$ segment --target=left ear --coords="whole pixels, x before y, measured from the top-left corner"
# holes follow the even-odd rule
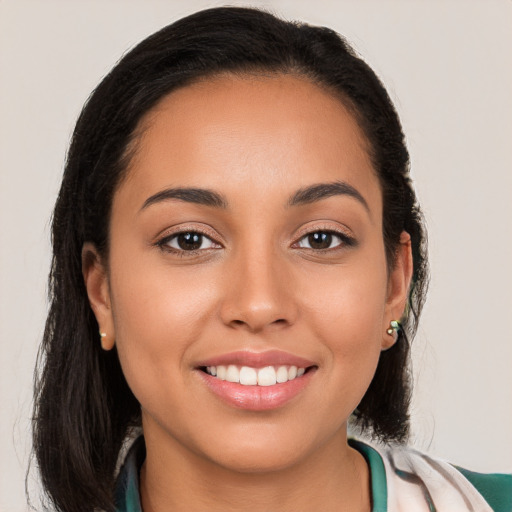
[[[401,234],[392,270],[389,276],[388,282],[384,322],[382,331],[383,335],[381,349],[386,350],[393,346],[396,341],[396,335],[389,335],[387,331],[392,320],[400,320],[406,307],[408,298],[413,269],[413,261],[410,235],[404,231]]]
[[[102,260],[96,247],[91,242],[87,242],[83,245],[82,252],[82,272],[91,308],[96,318],[100,332],[99,337],[102,347],[105,351],[109,351],[114,347],[115,341],[115,332],[108,277],[106,267]]]

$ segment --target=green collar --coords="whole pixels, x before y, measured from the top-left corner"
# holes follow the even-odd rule
[[[133,444],[129,451],[118,477],[115,490],[115,496],[116,512],[142,512],[140,501],[139,488],[139,472],[146,455],[145,446],[143,436],[139,436]],[[363,455],[369,467],[371,482],[372,504],[372,512],[387,512],[387,485],[384,464],[380,455],[374,448],[360,441],[349,439],[349,445]]]
[[[368,465],[370,473],[371,484],[372,512],[387,512],[387,483],[385,469],[383,461],[379,453],[372,447],[360,441],[353,439],[349,439],[349,445],[363,455]]]

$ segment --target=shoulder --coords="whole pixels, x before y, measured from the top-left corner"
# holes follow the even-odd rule
[[[398,447],[381,449],[388,485],[388,496],[389,510],[395,510],[390,504],[396,501],[397,507],[409,497],[425,502],[430,510],[447,511],[463,511],[512,512],[512,475],[490,474],[480,474],[458,468],[445,461],[430,456],[410,448]]]
[[[385,481],[387,507],[383,510],[396,512],[401,511],[435,511],[463,512],[467,511],[490,512],[512,512],[512,474],[488,474],[476,473],[453,465],[410,448],[399,446],[387,447],[366,445],[361,443],[354,447],[363,454],[369,463],[372,476],[372,487],[376,488],[374,478]],[[375,464],[377,454],[381,460]]]
[[[459,467],[455,468],[479,491],[495,512],[512,512],[512,474],[502,474],[498,473],[486,474],[470,471]]]

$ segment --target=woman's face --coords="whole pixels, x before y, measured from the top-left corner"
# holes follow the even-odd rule
[[[260,471],[287,467],[346,437],[346,421],[364,394],[372,378],[382,349],[394,343],[386,333],[390,320],[402,315],[408,282],[408,250],[400,250],[395,270],[388,274],[382,234],[382,197],[364,137],[351,115],[339,100],[306,80],[291,76],[222,77],[188,86],[169,95],[144,119],[137,152],[113,200],[108,274],[98,261],[85,272],[89,295],[101,329],[117,347],[124,374],[142,408],[145,437],[186,456],[197,457],[240,471]]]

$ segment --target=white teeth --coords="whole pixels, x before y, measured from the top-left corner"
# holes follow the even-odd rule
[[[295,366],[269,366],[258,369],[246,366],[239,367],[235,365],[220,365],[218,366],[210,366],[206,367],[206,372],[211,375],[216,377],[221,380],[237,383],[249,386],[253,385],[266,386],[270,386],[286,382],[302,376],[305,372],[305,368],[298,368]]]
[[[256,385],[257,383],[257,371],[253,368],[245,366],[240,369],[240,381],[239,379],[240,384],[245,385]]]
[[[258,385],[263,386],[268,386],[275,385],[277,381],[276,380],[276,372],[273,366],[268,366],[258,370]]]
[[[276,374],[276,381],[279,383],[283,383],[288,381],[288,369],[284,366],[280,366],[277,371]]]
[[[226,376],[226,381],[231,382],[239,382],[240,378],[240,373],[238,368],[234,365],[229,365],[227,369]]]
[[[225,366],[217,366],[216,369],[216,377],[222,380],[226,380],[226,376],[227,370]],[[213,371],[212,374],[213,376]]]

